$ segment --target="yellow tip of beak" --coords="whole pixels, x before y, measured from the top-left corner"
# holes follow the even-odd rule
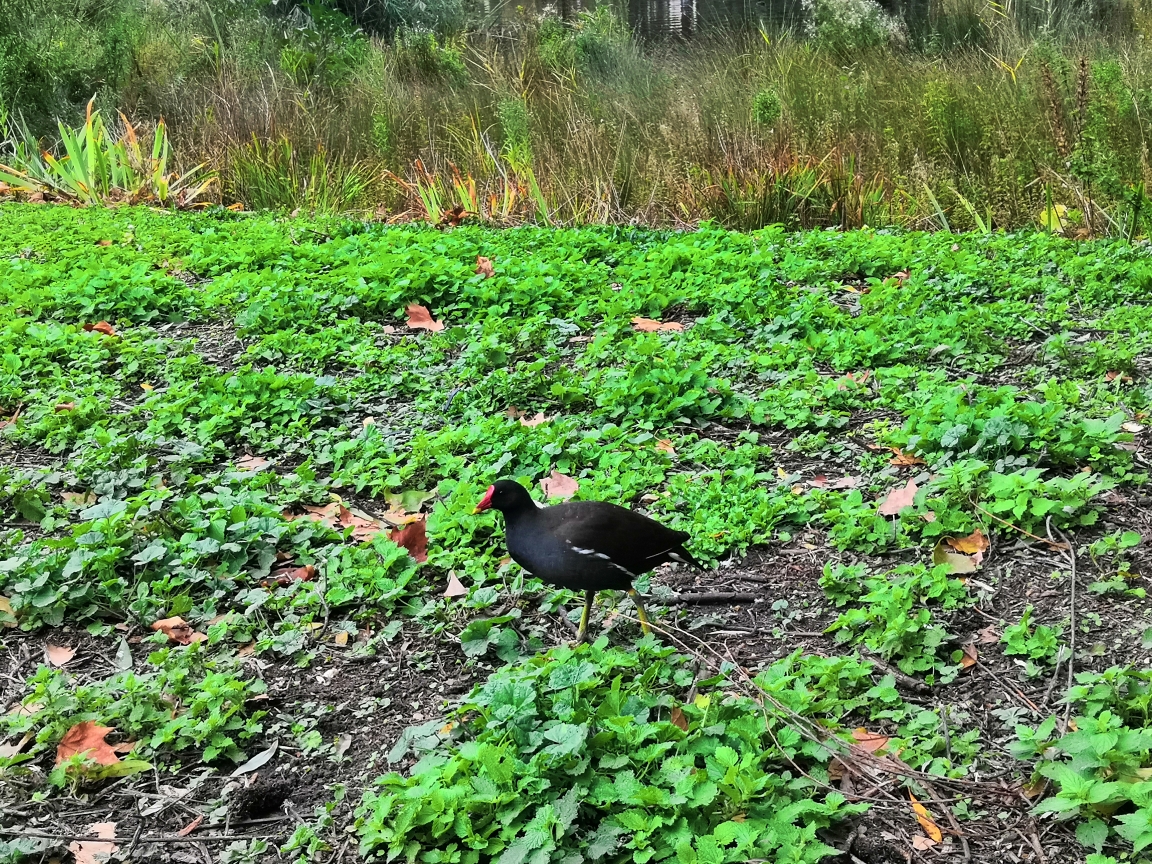
[[[471,511],[472,515],[476,515],[482,512],[484,512],[477,506]]]

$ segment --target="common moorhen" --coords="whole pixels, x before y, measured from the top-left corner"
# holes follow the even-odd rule
[[[651,633],[644,605],[631,583],[638,576],[669,560],[703,569],[682,545],[690,538],[688,533],[670,529],[639,513],[608,502],[592,501],[567,502],[548,507],[537,504],[523,486],[511,479],[502,479],[489,487],[473,513],[495,508],[503,513],[506,524],[506,544],[512,559],[530,573],[553,585],[587,592],[577,638],[578,643],[585,638],[590,611],[596,592],[602,590],[626,590],[636,606],[643,632]]]

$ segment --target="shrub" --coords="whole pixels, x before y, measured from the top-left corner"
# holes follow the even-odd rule
[[[771,127],[780,119],[782,112],[782,105],[779,97],[772,89],[764,89],[757,93],[754,98],[752,108],[752,116],[754,121],[761,126]]]
[[[838,53],[847,53],[885,46],[893,42],[903,41],[904,31],[902,24],[896,19],[890,16],[878,5],[870,0],[806,0],[809,16],[809,35],[818,43]]]

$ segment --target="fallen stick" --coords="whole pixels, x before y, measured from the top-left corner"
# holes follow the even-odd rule
[[[655,602],[671,605],[678,604],[698,604],[721,603],[752,602],[761,599],[763,595],[747,592],[707,592],[705,593],[679,593],[666,598],[654,598]]]
[[[248,840],[262,840],[281,839],[282,835],[261,835],[221,834],[180,837],[176,836],[157,836],[139,837],[136,841],[137,845],[152,844],[213,842]],[[25,831],[0,828],[0,835],[18,838],[41,839],[59,841],[100,843],[107,844],[124,844],[132,842],[132,837],[104,837],[93,835],[75,835]]]

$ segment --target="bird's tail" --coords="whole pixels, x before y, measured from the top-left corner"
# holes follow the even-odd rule
[[[672,560],[686,564],[702,572],[705,568],[681,545],[667,553]]]

